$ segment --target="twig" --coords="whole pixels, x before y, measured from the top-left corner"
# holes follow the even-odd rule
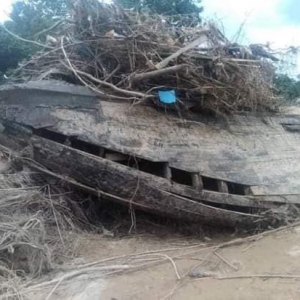
[[[136,98],[123,97],[110,94],[102,92],[95,87],[89,84],[83,80],[81,76],[78,76],[80,75],[76,73],[76,69],[75,72],[73,72],[77,79],[85,86],[97,94],[101,96],[103,96],[109,99],[122,100],[132,101],[136,99]],[[62,65],[68,69],[70,68],[63,62],[61,62]]]
[[[222,280],[226,280],[243,279],[251,279],[255,278],[268,279],[300,279],[300,275],[239,275],[235,276],[221,276],[215,277],[215,279]]]
[[[230,267],[236,271],[240,270],[239,269],[233,265],[227,260],[218,253],[215,251],[214,254],[215,255],[219,258]]]
[[[49,300],[58,287],[65,279],[65,277],[62,277],[57,283],[51,291],[49,295],[47,296],[45,300]]]
[[[118,64],[116,68],[108,75],[106,76],[104,80],[105,82],[110,80],[119,70],[121,66],[119,62],[118,63]]]
[[[60,239],[62,243],[64,249],[65,247],[65,245],[59,225],[57,218],[55,209],[53,203],[50,191],[50,187],[48,185],[48,195],[50,202],[54,217],[54,218],[57,228],[60,238]]]
[[[243,244],[243,243],[251,241],[252,242],[269,235],[275,233],[288,229],[295,227],[300,225],[300,221],[292,224],[291,224],[275,229],[263,232],[258,234],[243,238],[235,239],[235,240],[224,243],[217,246],[218,249],[225,248],[230,246]]]
[[[254,246],[255,245],[251,244],[250,245],[246,247],[246,248],[242,250],[242,252],[246,252]]]
[[[157,254],[149,254],[151,255],[160,256],[165,258],[170,261],[173,266],[174,270],[178,280],[181,280],[181,276],[179,274],[178,269],[175,262],[174,261],[171,257],[165,254],[161,254],[155,253]]]
[[[137,194],[140,184],[140,177],[138,176],[137,180],[137,184],[134,192],[130,200],[129,207],[129,209],[131,217],[131,226],[129,230],[129,234],[131,234],[132,230],[135,229],[136,229],[136,218],[135,211],[132,205],[132,203],[134,200]],[[134,157],[135,161],[136,164],[137,162],[137,161],[136,157]]]
[[[147,95],[143,93],[131,91],[119,88],[112,84],[102,80],[96,78],[90,74],[87,73],[83,71],[77,70],[76,69],[76,73],[84,76],[101,85],[108,87],[117,92],[128,96],[142,98],[150,98],[154,96],[152,95]],[[70,69],[74,72],[75,67],[73,67]]]
[[[13,278],[16,277],[16,274],[12,271],[8,269],[3,266],[0,265],[0,271],[3,272],[7,273],[9,275]]]
[[[26,39],[23,38],[15,34],[9,30],[3,25],[5,24],[1,24],[1,25],[6,32],[11,35],[17,39],[18,39],[24,42],[34,44],[41,47],[51,49],[55,49],[55,48],[48,45],[42,44],[38,42]]]
[[[34,35],[34,38],[36,38],[43,34],[48,32],[54,29],[66,21],[67,20],[60,20],[58,21],[48,28],[45,29],[39,32]]]

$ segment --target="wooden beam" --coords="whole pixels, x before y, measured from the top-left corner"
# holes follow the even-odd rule
[[[188,65],[184,64],[179,64],[181,65],[177,65],[170,67],[169,67],[159,70],[152,71],[144,73],[134,74],[131,78],[132,82],[135,83],[140,82],[138,81],[146,80],[157,77],[163,76],[169,74],[175,73],[184,69],[188,67]]]
[[[171,191],[172,184],[166,179],[142,172],[128,167],[69,147],[55,142],[38,137],[33,137],[30,142],[33,148],[33,159],[38,163],[49,169],[54,173],[69,177],[78,182],[84,185],[111,195],[117,199],[117,197],[124,199],[135,207],[147,207],[147,210],[179,219],[196,222],[202,222],[227,226],[250,227],[258,222],[263,222],[263,218],[257,215],[247,214],[218,208],[201,203],[187,198]]]
[[[200,36],[200,37],[193,41],[189,44],[184,47],[179,49],[179,50],[155,65],[156,69],[159,70],[165,68],[170,62],[178,57],[184,53],[194,48],[195,48],[201,44],[202,41],[203,43],[203,36]],[[206,33],[209,31],[207,29],[203,29],[201,33],[205,34]]]
[[[193,187],[199,190],[202,190],[203,188],[203,184],[202,177],[198,174],[200,173],[193,173],[191,174],[192,178],[192,183]]]
[[[171,183],[169,179],[160,178],[157,187],[170,192],[181,195],[190,199],[194,199],[194,201],[204,201],[213,205],[216,204],[225,204],[229,209],[233,206],[248,208],[271,209],[276,209],[278,205],[287,204],[300,205],[299,195],[285,195],[253,196],[251,193],[251,187],[249,187],[250,191],[250,195],[237,195],[208,191],[204,190],[200,191],[192,187],[180,185],[175,183]],[[0,148],[3,148],[3,146],[20,151],[28,144],[27,135],[25,139],[19,139],[25,136],[23,132],[17,139],[11,136],[0,134]],[[168,165],[166,163],[166,171]],[[8,148],[4,148],[3,151],[4,151]],[[152,179],[154,176],[151,176]]]
[[[229,193],[228,190],[228,186],[226,182],[221,180],[218,180],[217,183],[219,192],[228,194]]]
[[[170,166],[169,168],[169,163],[165,162],[167,163],[164,163],[164,167],[163,174],[164,174],[163,177],[169,180],[170,182],[172,178],[172,174]]]

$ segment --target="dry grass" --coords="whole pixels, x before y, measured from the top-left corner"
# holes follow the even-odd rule
[[[16,172],[11,168],[8,167],[4,173],[0,174],[0,299],[23,299],[19,294],[20,289],[31,280],[49,272],[53,268],[54,258],[59,255],[68,253],[69,242],[65,237],[65,232],[75,228],[79,221],[75,218],[62,195],[51,195],[49,186],[37,187],[31,178],[31,174],[29,170],[24,170],[20,172]],[[1,166],[8,163],[2,157]]]
[[[214,23],[210,22],[203,26],[181,27],[174,25],[173,20],[159,15],[151,15],[124,10],[114,6],[101,3],[95,0],[82,0],[70,7],[68,19],[57,23],[55,27],[39,36],[39,45],[50,34],[55,38],[45,46],[44,50],[33,56],[30,61],[23,62],[15,74],[17,78],[24,80],[41,80],[49,78],[61,79],[87,86],[99,94],[109,99],[127,100],[136,103],[148,101],[157,101],[157,89],[162,88],[175,88],[178,99],[183,106],[192,101],[201,108],[221,112],[234,112],[244,110],[255,111],[273,107],[275,102],[271,86],[274,70],[271,64],[267,61],[257,57],[247,56],[242,50],[247,48],[238,45],[238,51],[234,50],[237,46],[230,43]]]

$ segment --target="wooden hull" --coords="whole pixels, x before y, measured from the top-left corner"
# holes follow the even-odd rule
[[[31,166],[51,176],[62,178],[91,192],[135,208],[184,220],[239,227],[256,227],[260,224],[281,220],[289,220],[297,217],[297,207],[300,203],[300,165],[297,152],[300,148],[300,140],[296,128],[300,120],[297,114],[289,115],[254,117],[237,116],[226,119],[216,119],[190,114],[183,119],[171,113],[167,114],[152,107],[142,106],[131,107],[123,103],[113,103],[104,101],[82,88],[62,85],[32,83],[28,85],[5,87],[0,92],[0,116],[6,129],[5,133],[31,145],[32,150],[31,157],[39,164]],[[9,143],[7,138],[2,135],[1,140],[3,144]]]

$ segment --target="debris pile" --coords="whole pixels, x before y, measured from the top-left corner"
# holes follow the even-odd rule
[[[118,100],[130,100],[133,104],[158,100],[158,90],[175,90],[177,101],[183,106],[194,106],[218,112],[254,111],[273,107],[275,102],[271,86],[274,71],[273,66],[268,59],[274,59],[272,55],[260,50],[260,46],[244,47],[230,42],[213,22],[199,25],[189,21],[190,27],[180,26],[169,17],[139,13],[91,0],[80,0],[73,4],[66,20],[60,21],[49,30],[42,32],[39,36],[40,40],[45,39],[46,43],[44,50],[39,52],[28,61],[23,62],[15,75],[23,80],[41,80],[49,78],[60,79],[87,86],[107,99]]]
[[[75,216],[69,207],[67,198],[64,194],[56,193],[47,185],[42,186],[38,185],[36,179],[32,180],[32,176],[39,176],[25,167],[22,171],[16,171],[11,163],[9,163],[7,155],[2,152],[0,152],[0,227],[0,298],[11,299],[18,298],[18,289],[24,285],[26,281],[38,277],[52,270],[56,260],[73,251],[67,247],[72,245],[65,233],[70,232],[75,228],[79,228],[79,224],[83,224],[81,220]]]

